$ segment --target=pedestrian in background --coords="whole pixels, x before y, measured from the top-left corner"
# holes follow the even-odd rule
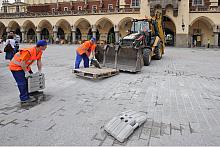
[[[196,47],[197,42],[195,38],[194,43],[194,47]]]
[[[14,50],[16,54],[19,50],[19,44],[21,40],[20,36],[14,33],[14,31],[10,31],[9,34],[9,35],[13,36],[13,37],[15,41],[15,43]]]
[[[15,41],[13,36],[11,35],[9,35],[5,43],[5,47],[4,51],[6,52],[5,57],[6,60],[11,60],[13,57],[15,53]]]
[[[210,39],[208,39],[208,48],[210,48]]]

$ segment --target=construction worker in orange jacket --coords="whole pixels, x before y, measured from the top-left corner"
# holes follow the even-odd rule
[[[76,69],[78,69],[83,58],[84,63],[84,67],[87,68],[89,67],[89,60],[90,54],[92,55],[91,58],[94,58],[95,56],[96,40],[97,39],[93,37],[89,40],[84,42],[81,46],[77,48],[76,53],[75,68]]]
[[[20,51],[19,52],[15,54],[13,58],[9,64],[9,69],[10,69],[19,89],[20,95],[21,104],[30,102],[35,101],[35,99],[29,97],[27,81],[27,78],[32,72],[30,67],[33,62],[37,60],[38,73],[39,72],[41,72],[42,66],[41,57],[43,52],[47,47],[47,42],[44,40],[39,40],[34,47],[30,48],[26,48],[20,49]]]

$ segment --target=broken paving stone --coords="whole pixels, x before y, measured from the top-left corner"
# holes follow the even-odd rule
[[[115,117],[108,122],[104,127],[105,130],[120,142],[124,142],[126,138],[128,138],[138,126],[140,126],[146,121],[147,117],[146,113],[133,111],[134,110],[130,110],[123,112],[116,117]]]
[[[102,146],[112,146],[114,142],[114,138],[113,138],[109,136],[103,141]]]
[[[140,136],[140,139],[147,140],[149,140],[150,136],[151,129],[149,128],[143,128]]]

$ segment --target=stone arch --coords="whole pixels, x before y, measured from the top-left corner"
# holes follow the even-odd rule
[[[52,25],[48,20],[44,19],[42,20],[41,20],[37,26],[37,28],[36,26],[38,32],[37,33],[41,32],[40,33],[40,35],[39,39],[47,39],[51,42],[52,41],[53,31],[53,27]]]
[[[165,15],[164,17],[163,15],[163,19],[165,34],[166,46],[175,46],[176,42],[176,26],[174,21],[169,17]]]
[[[90,22],[86,19],[85,18],[81,18],[79,19],[75,22],[74,26],[77,27],[80,25],[83,25],[84,24],[88,26],[88,25],[91,26]],[[84,25],[84,27],[85,27],[85,26]]]
[[[120,21],[118,25],[119,27],[119,38],[123,37],[127,35],[132,26],[132,22],[133,18],[131,17],[126,17],[121,20]]]
[[[57,35],[58,38],[62,40],[60,41],[64,40],[68,42],[71,42],[71,28],[70,24],[67,20],[63,19],[60,19],[56,24],[58,30]]]
[[[45,20],[41,20],[38,25],[38,27],[40,30],[40,31],[45,28],[49,31],[50,34],[54,33],[53,32],[53,27],[49,21],[44,19]]]
[[[27,20],[23,23],[22,27],[25,33],[25,38],[24,42],[31,42],[31,43],[35,42],[36,36],[36,28],[33,22],[29,20]]]
[[[22,40],[23,40],[20,26],[18,23],[19,22],[17,22],[13,20],[14,21],[10,21],[8,25],[8,29],[9,27],[10,31],[14,31],[15,33],[16,34],[20,36],[22,42]]]
[[[156,5],[151,5],[150,8],[150,15],[153,16],[154,16],[156,11],[160,11],[162,14],[162,8],[163,8],[161,4],[154,4]]]
[[[201,16],[199,17],[198,17],[193,20],[192,21],[190,24],[190,26],[195,23],[195,22],[199,20],[203,20],[208,22],[213,26],[216,24],[209,18],[205,16]]]
[[[72,32],[71,31],[71,27],[69,22],[68,21],[64,19],[60,19],[56,24],[56,26],[62,28],[65,34],[68,33]]]
[[[202,16],[193,20],[190,25],[189,30],[190,39],[189,41],[191,45],[192,46],[203,47],[207,46],[208,42],[209,39],[212,46],[214,43],[214,38],[213,33],[215,24],[214,23],[211,19],[203,16]]]
[[[100,41],[103,42],[109,42],[108,38],[114,38],[110,40],[115,40],[115,34],[113,34],[114,30],[114,23],[109,19],[104,17],[100,19],[95,23],[96,27],[100,34]],[[111,32],[113,33],[110,33]],[[112,36],[109,36],[110,35]]]
[[[11,20],[8,24],[8,26],[11,30],[15,31],[16,28],[20,28],[19,24],[17,23],[19,22],[17,22],[13,20],[12,22]]]
[[[78,30],[77,32],[78,38],[77,36],[77,41],[81,40],[85,40],[90,39],[91,35],[91,31],[90,33],[91,28],[92,28],[90,23],[87,19],[83,18],[81,18],[75,22],[74,27]]]
[[[168,4],[165,6],[165,9],[173,8],[172,9],[175,7],[171,4]]]
[[[23,24],[22,26],[25,30],[25,28],[29,28],[34,27],[35,29],[35,26],[33,22],[29,20],[26,20]]]
[[[157,3],[154,7],[154,10],[158,9],[162,9],[162,5],[158,4]]]

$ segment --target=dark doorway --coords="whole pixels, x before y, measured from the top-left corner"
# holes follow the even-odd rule
[[[100,38],[100,34],[97,28],[96,35],[96,39],[98,42]]]
[[[90,40],[93,36],[92,29],[89,29],[87,36],[87,40]]]
[[[80,29],[78,27],[76,30],[76,41],[80,41],[81,39],[81,35],[82,37]]]
[[[6,28],[2,28],[3,30],[2,36],[1,36],[3,41],[6,41],[7,37],[7,35]]]
[[[113,27],[109,30],[107,40],[108,45],[110,43],[115,43],[115,36],[114,27]]]
[[[171,30],[167,28],[165,28],[165,36],[166,42],[166,46],[174,46],[174,45],[175,37],[174,39],[175,35],[174,32]]]
[[[220,32],[218,35],[218,45],[220,48]]]
[[[201,35],[193,35],[193,41],[192,39],[193,43],[193,46],[196,47],[201,47]]]
[[[58,32],[57,35],[59,39],[65,39],[65,34],[63,29],[62,28],[58,28]]]
[[[44,28],[41,32],[41,39],[48,40],[49,38],[49,32],[47,28]]]
[[[175,46],[175,38],[176,40],[175,36],[176,38],[175,33],[175,25],[171,19],[165,16],[163,16],[163,25],[165,33],[165,40],[166,46]]]
[[[35,42],[35,31],[31,28],[30,28],[27,33],[27,41],[31,43]]]

